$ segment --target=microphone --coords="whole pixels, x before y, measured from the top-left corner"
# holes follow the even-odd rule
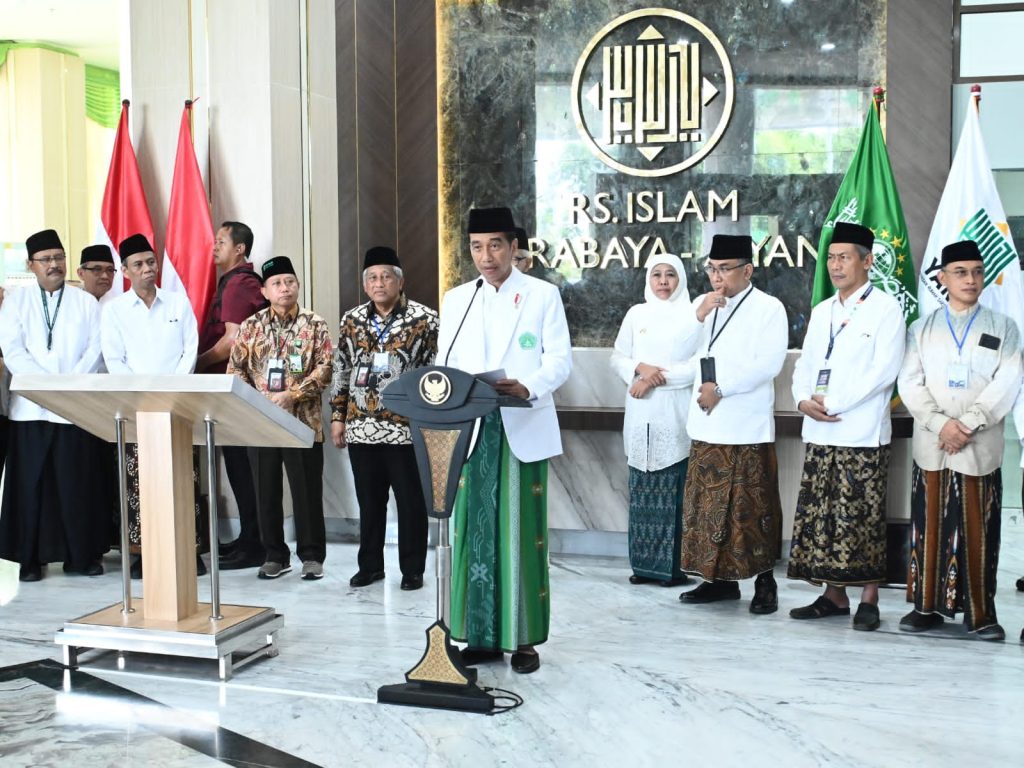
[[[447,352],[444,365],[447,367],[451,352],[455,342],[463,326],[477,294],[481,288],[484,281],[482,277],[477,279],[472,297],[467,307]]]

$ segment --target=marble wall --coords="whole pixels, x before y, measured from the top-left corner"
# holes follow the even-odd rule
[[[815,262],[806,245],[816,246],[820,227],[859,137],[872,86],[885,80],[885,0],[790,3],[762,0],[714,4],[678,0],[660,5],[695,17],[717,35],[728,54],[734,74],[735,102],[727,129],[716,147],[700,164],[676,174],[649,179],[618,172],[590,152],[573,119],[573,74],[582,51],[602,27],[621,15],[650,3],[603,0],[548,0],[538,3],[441,1],[438,5],[439,57],[442,289],[475,276],[463,236],[465,215],[470,207],[507,203],[534,239],[535,275],[560,285],[575,346],[610,347],[623,312],[642,295],[642,265],[659,236],[669,252],[701,256],[714,232],[742,232],[769,239],[754,282],[783,300],[789,309],[792,347],[801,344]],[[662,196],[665,211],[675,218],[691,190],[704,211],[686,213],[679,222],[646,222],[626,211],[626,199],[644,192]],[[612,260],[605,268],[581,266],[599,259],[585,254],[579,238],[594,239],[598,258],[604,255],[617,237],[631,266]],[[604,194],[613,219],[603,223],[573,209],[573,195],[585,195],[592,204],[597,194]],[[716,72],[709,42],[700,40],[702,74],[725,94],[725,75]],[[736,190],[736,213],[710,219],[709,192],[723,198]],[[707,290],[699,259],[688,260],[691,295]],[[684,26],[654,19],[667,36],[700,35]],[[627,38],[636,38],[653,19],[641,18],[627,24]],[[709,103],[705,116],[712,122],[724,96]],[[649,238],[635,261],[626,237],[636,243]],[[599,79],[599,62],[596,54],[584,72]]]

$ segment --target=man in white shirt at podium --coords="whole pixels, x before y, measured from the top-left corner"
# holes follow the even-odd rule
[[[468,229],[471,255],[481,278],[449,290],[442,301],[437,363],[477,374],[502,369],[505,375],[493,386],[499,393],[529,400],[532,408],[504,408],[485,416],[476,447],[464,468],[453,512],[454,530],[451,613],[452,637],[469,644],[461,655],[466,664],[502,659],[505,652],[511,653],[514,672],[533,673],[541,664],[534,646],[547,641],[550,617],[547,535],[547,460],[563,451],[552,393],[567,380],[572,366],[570,337],[560,294],[553,284],[522,274],[512,266],[516,246],[515,225],[509,208],[471,209]]]
[[[63,561],[65,573],[97,575],[104,573],[99,560],[106,549],[107,513],[96,502],[91,475],[83,458],[88,456],[90,443],[88,433],[15,393],[11,397],[7,469],[0,521],[0,558],[20,563],[20,581],[40,581],[47,562]],[[58,234],[50,228],[30,236],[26,242],[29,270],[36,276],[36,284],[9,290],[0,310],[0,342],[6,367],[14,374],[94,373],[100,364],[99,313],[96,301],[82,290],[66,285],[66,255]]]
[[[103,312],[101,322],[101,342],[104,362],[109,373],[145,375],[192,373],[197,356],[198,336],[196,320],[187,294],[162,290],[156,286],[157,262],[153,247],[143,234],[133,234],[121,242],[118,247],[123,272],[131,282],[131,290],[111,301]],[[129,540],[133,553],[141,552],[141,530],[138,455],[137,444],[128,444],[127,449],[129,525]],[[196,529],[199,540],[204,527],[198,493],[196,499]],[[132,567],[132,578],[140,578],[142,574],[141,558],[135,558]],[[197,555],[197,569],[200,576],[205,572],[205,566]]]

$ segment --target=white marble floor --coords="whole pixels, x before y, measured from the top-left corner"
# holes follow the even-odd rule
[[[560,556],[552,561],[553,637],[541,650],[544,665],[533,675],[517,676],[506,666],[482,666],[480,683],[514,690],[526,700],[520,709],[492,717],[375,704],[377,686],[402,681],[402,673],[418,660],[435,605],[431,588],[410,594],[398,590],[396,552],[388,551],[389,579],[361,591],[348,588],[356,547],[330,544],[326,579],[308,584],[292,574],[274,582],[259,582],[252,571],[222,574],[225,602],[272,605],[286,617],[279,658],[254,663],[222,685],[211,662],[182,662],[174,668],[151,657],[129,657],[125,670],[118,670],[112,654],[84,662],[83,671],[159,704],[92,705],[89,690],[64,692],[29,682],[0,682],[0,763],[7,766],[55,764],[74,754],[76,765],[213,765],[217,760],[188,748],[189,739],[155,735],[144,717],[180,723],[174,733],[216,726],[320,766],[646,766],[650,765],[765,766],[1019,766],[1024,764],[1024,647],[1017,642],[1024,619],[1024,594],[1013,591],[1016,577],[1024,574],[1024,527],[1019,510],[1006,510],[997,605],[1009,638],[999,645],[967,640],[955,629],[931,638],[898,633],[897,620],[907,610],[901,591],[882,592],[882,628],[874,633],[853,632],[845,619],[799,622],[788,619],[788,609],[811,601],[817,591],[805,584],[781,581],[779,613],[759,618],[747,613],[747,601],[707,606],[682,606],[674,589],[629,586],[624,560]],[[0,667],[59,656],[52,635],[63,621],[119,600],[116,560],[107,559],[111,573],[98,579],[68,578],[56,566],[40,584],[18,585],[14,569],[0,572]]]

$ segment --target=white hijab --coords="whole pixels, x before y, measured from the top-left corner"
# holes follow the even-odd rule
[[[650,305],[672,305],[681,299],[688,302],[689,298],[687,287],[687,280],[683,265],[678,256],[671,254],[650,255],[646,265],[645,300]],[[678,286],[668,299],[661,299],[657,297],[650,285],[652,271],[659,265],[666,265],[672,267],[676,272],[679,278]]]

